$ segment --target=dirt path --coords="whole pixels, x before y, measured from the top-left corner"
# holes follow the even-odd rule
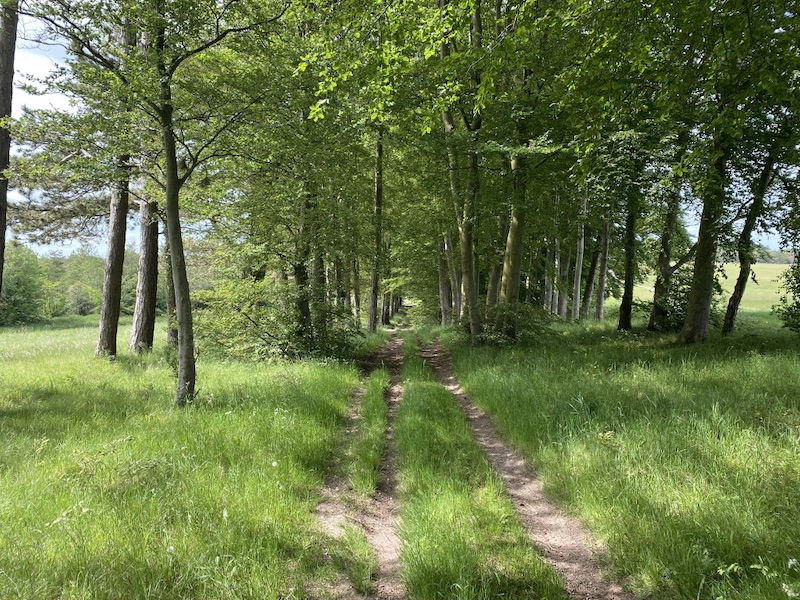
[[[541,482],[534,471],[527,466],[521,455],[505,444],[496,434],[488,416],[472,404],[454,375],[449,359],[437,341],[429,345],[421,345],[420,355],[431,365],[439,379],[456,398],[467,418],[479,443],[487,454],[493,468],[503,480],[530,538],[564,580],[567,592],[574,600],[634,600],[633,596],[617,585],[602,578],[596,555],[602,552],[578,521],[565,515],[544,496]]]
[[[334,537],[341,535],[342,529],[347,523],[357,524],[364,532],[377,557],[378,565],[372,592],[369,597],[381,600],[394,600],[404,598],[404,593],[400,578],[400,541],[397,531],[399,507],[395,492],[397,487],[394,448],[392,436],[394,416],[403,392],[401,383],[402,355],[402,339],[393,336],[388,342],[365,362],[363,367],[366,374],[383,366],[389,370],[390,384],[385,396],[388,409],[386,450],[380,465],[380,478],[376,493],[365,501],[353,498],[349,491],[346,481],[335,475],[330,476],[323,491],[323,498],[317,508],[317,516],[326,531]],[[345,582],[341,582],[332,589],[326,590],[328,596],[343,600],[362,598]],[[355,429],[355,414],[351,414],[348,435]]]

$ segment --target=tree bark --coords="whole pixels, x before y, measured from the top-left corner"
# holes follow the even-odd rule
[[[180,219],[179,196],[182,183],[178,170],[178,162],[173,117],[173,109],[169,79],[162,78],[161,87],[161,120],[164,157],[167,232],[170,246],[170,258],[175,296],[178,336],[178,364],[177,385],[174,403],[175,407],[183,407],[194,399],[196,379],[193,322],[192,310]]]
[[[600,321],[604,321],[604,313],[605,293],[608,269],[610,239],[609,224],[608,217],[603,222],[600,247],[600,257],[595,316],[595,320]]]
[[[444,247],[444,251],[448,266],[450,280],[453,311],[453,315],[455,319],[460,319],[463,315],[463,308],[461,288],[461,276],[454,255],[450,234],[443,234]]]
[[[552,307],[554,290],[552,270],[555,265],[555,243],[548,243],[545,262],[543,296],[543,309],[548,313],[552,314]]]
[[[600,250],[597,246],[592,253],[592,257],[589,266],[583,292],[582,301],[581,314],[583,318],[588,318],[590,313],[590,312],[595,280],[600,256]],[[593,244],[594,246],[600,241],[596,239]]]
[[[709,178],[703,185],[703,206],[695,256],[694,271],[689,301],[683,327],[679,335],[679,340],[684,343],[692,343],[704,341],[708,338],[711,306],[714,287],[717,246],[725,204],[727,176],[728,150],[726,143],[718,137],[714,139],[714,153],[716,157],[713,163]]]
[[[115,357],[117,353],[117,340],[120,309],[123,271],[129,203],[130,156],[120,156],[117,162],[117,168],[119,172],[119,180],[114,183],[111,195],[109,216],[108,249],[104,272],[104,280],[101,301],[98,342],[96,348],[96,355]]]
[[[352,287],[353,305],[355,313],[356,322],[360,328],[361,326],[361,291],[360,272],[358,259],[353,259],[352,264]]]
[[[149,352],[153,348],[154,338],[158,276],[158,243],[159,227],[156,206],[144,199],[140,201],[140,253],[138,265],[136,297],[130,346],[131,350],[138,353]]]
[[[176,309],[175,292],[171,263],[171,255],[168,238],[167,238],[164,255],[165,263],[167,294],[167,347],[174,348],[177,352],[178,344],[177,311]]]
[[[624,250],[625,254],[624,267],[625,265],[624,288],[620,309],[618,327],[618,331],[628,331],[632,329],[633,296],[634,292],[636,257],[636,226],[638,214],[638,199],[633,191],[628,197],[627,208]]]
[[[581,286],[585,245],[585,226],[584,222],[587,201],[584,195],[582,205],[578,237],[578,242],[574,274],[573,296],[572,305],[572,319],[577,320],[580,318],[581,301]]]
[[[657,260],[656,277],[654,289],[653,305],[647,330],[654,331],[663,331],[668,328],[666,321],[669,316],[666,301],[670,289],[671,277],[674,271],[671,264],[672,256],[672,239],[674,235],[680,210],[680,191],[676,188],[671,191],[668,200],[664,226],[661,237],[659,255]]]
[[[4,2],[0,14],[0,119],[9,118],[11,114],[14,71],[15,47],[17,33],[18,15],[18,1]],[[10,150],[11,142],[9,128],[3,125],[0,129],[0,291],[2,291],[6,238],[8,195],[8,180],[5,174],[10,165]]]
[[[450,286],[448,274],[448,270],[443,239],[438,242],[437,262],[439,285],[439,292],[441,323],[442,327],[451,323],[452,299],[450,293]]]
[[[368,311],[368,332],[375,332],[377,328],[378,316],[378,305],[380,274],[382,265],[381,254],[383,249],[382,232],[383,190],[383,131],[379,127],[376,133],[375,154],[374,210],[374,236],[373,259],[371,278],[370,300]]]
[[[567,254],[566,261],[562,257],[559,280],[559,287],[560,289],[558,307],[558,316],[563,319],[566,319],[568,315],[568,304],[569,298],[566,290],[570,287],[568,284],[572,258],[570,250]]]
[[[775,159],[771,152],[767,158],[755,187],[753,195],[753,201],[747,213],[743,227],[738,239],[737,249],[740,266],[738,278],[728,304],[723,324],[722,332],[725,336],[734,330],[740,304],[743,297],[755,258],[753,253],[752,234],[760,217],[764,211],[764,199],[768,188],[772,181],[774,175]]]
[[[506,240],[509,225],[508,216],[504,214],[498,218],[498,228],[492,255],[490,276],[487,285],[487,290],[486,303],[487,307],[495,306],[498,300],[503,272],[504,253],[503,246]]]

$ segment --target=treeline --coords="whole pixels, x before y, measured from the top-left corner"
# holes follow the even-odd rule
[[[218,2],[162,3],[31,0],[18,6],[43,26],[42,38],[69,47],[65,71],[39,85],[71,96],[74,111],[28,111],[11,129],[21,148],[10,174],[27,199],[11,208],[12,225],[27,234],[59,237],[107,224],[109,249],[104,276],[97,354],[115,354],[128,218],[137,210],[142,227],[134,321],[135,346],[145,351],[151,346],[159,249],[167,257],[167,311],[175,314],[173,341],[178,350],[177,405],[194,395],[196,332],[226,351],[250,357],[339,353],[365,322],[368,330],[397,310],[402,298],[413,298],[418,311],[446,323],[461,323],[475,344],[496,337],[515,340],[526,326],[551,314],[563,319],[604,318],[604,299],[612,293],[621,295],[618,328],[632,328],[634,283],[649,271],[657,276],[647,324],[654,331],[675,331],[682,342],[700,342],[711,334],[719,261],[739,262],[740,275],[725,308],[722,332],[731,333],[756,255],[755,232],[776,228],[789,247],[798,239],[797,174],[800,57],[796,14],[782,2],[597,2],[585,0],[397,1],[390,3]],[[190,283],[185,239],[188,231],[207,251],[209,286],[199,295]]]

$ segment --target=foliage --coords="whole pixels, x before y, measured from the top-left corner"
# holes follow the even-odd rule
[[[46,310],[45,277],[39,261],[33,251],[18,243],[12,243],[6,247],[2,294],[0,298],[0,325],[18,325],[40,321],[47,317]]]
[[[796,260],[782,276],[785,293],[780,300],[780,304],[774,309],[785,326],[794,331],[800,333],[800,263]]]

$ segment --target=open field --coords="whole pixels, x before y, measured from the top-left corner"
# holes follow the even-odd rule
[[[753,268],[755,280],[751,279],[748,283],[740,310],[744,312],[769,312],[774,305],[778,304],[782,293],[780,288],[781,284],[780,279],[782,274],[788,269],[788,265],[778,264],[756,263]],[[725,275],[719,279],[723,290],[723,307],[727,306],[727,302],[736,282],[739,271],[739,264],[728,263],[722,266],[722,271]],[[641,301],[652,301],[653,287],[655,276],[651,276],[635,287],[635,298]]]

